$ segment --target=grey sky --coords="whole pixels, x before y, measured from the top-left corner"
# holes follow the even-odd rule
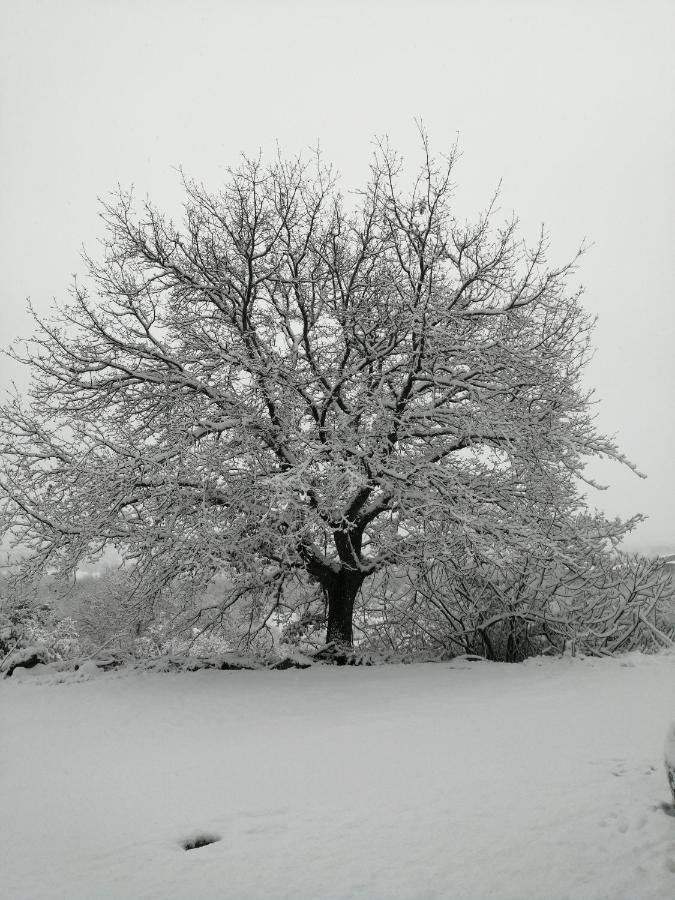
[[[675,4],[670,0],[586,0],[579,2],[447,0],[443,2],[374,2],[163,0],[63,0],[59,2],[0,0],[3,24],[0,34],[0,253],[2,268],[2,345],[31,329],[23,308],[28,295],[40,311],[65,294],[73,272],[80,271],[79,246],[96,252],[97,198],[121,183],[173,210],[180,199],[176,165],[214,188],[240,151],[274,150],[276,140],[290,154],[318,144],[343,174],[344,188],[357,187],[365,177],[373,136],[385,134],[413,163],[416,146],[415,117],[423,118],[434,148],[442,152],[460,136],[457,202],[463,214],[478,213],[502,179],[501,210],[519,214],[526,235],[533,235],[543,220],[551,232],[553,263],[567,260],[584,237],[594,243],[577,276],[587,289],[586,306],[600,317],[594,340],[598,348],[587,381],[598,390],[600,426],[617,436],[624,452],[650,476],[643,482],[618,465],[592,465],[591,472],[612,486],[591,500],[612,514],[647,513],[651,518],[629,542],[632,546],[675,545],[675,506],[673,385],[675,381],[675,300],[673,282],[675,231]],[[0,361],[0,385],[24,378],[9,361]]]

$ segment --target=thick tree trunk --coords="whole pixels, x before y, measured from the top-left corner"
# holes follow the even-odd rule
[[[353,629],[352,624],[354,603],[359,589],[364,579],[361,573],[348,570],[344,570],[336,575],[332,575],[322,584],[328,600],[328,619],[326,639],[327,643],[334,642],[337,646],[349,647],[353,646]]]

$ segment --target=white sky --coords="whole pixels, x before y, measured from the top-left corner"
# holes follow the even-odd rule
[[[674,407],[675,303],[673,254],[675,246],[675,2],[671,0],[507,0],[465,0],[390,2],[186,0],[0,0],[0,263],[2,267],[2,346],[30,330],[24,303],[29,296],[40,311],[65,294],[73,273],[81,269],[80,245],[96,251],[97,199],[120,183],[172,210],[180,199],[176,165],[215,188],[240,151],[274,150],[276,140],[290,154],[318,144],[343,174],[344,188],[358,187],[364,179],[374,136],[385,134],[413,162],[417,142],[413,119],[422,117],[434,147],[443,152],[458,136],[463,156],[456,173],[462,213],[478,213],[501,178],[503,215],[516,211],[528,236],[544,221],[552,234],[552,262],[566,261],[584,237],[595,243],[579,271],[589,309],[600,317],[595,337],[597,353],[587,378],[601,400],[598,419],[604,431],[617,434],[622,450],[650,476],[643,482],[618,465],[593,465],[591,472],[612,486],[591,501],[612,514],[646,513],[651,517],[629,543],[633,546],[675,545]],[[7,360],[0,360],[0,388],[25,377]]]

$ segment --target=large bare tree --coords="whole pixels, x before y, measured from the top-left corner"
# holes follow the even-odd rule
[[[366,189],[345,199],[322,160],[244,160],[217,193],[185,178],[184,221],[175,225],[149,203],[138,205],[123,191],[103,207],[107,238],[97,260],[86,257],[88,272],[50,319],[37,318],[36,336],[14,352],[33,370],[27,399],[13,398],[2,408],[2,523],[28,551],[28,568],[69,570],[111,545],[135,566],[140,596],[152,597],[181,575],[204,580],[228,572],[226,605],[253,592],[266,598],[256,613],[263,621],[284,604],[290,578],[319,586],[327,604],[327,640],[351,645],[354,601],[365,580],[387,566],[441,556],[449,528],[468,534],[476,547],[529,546],[551,555],[550,509],[580,509],[577,482],[588,454],[621,458],[614,444],[597,433],[580,377],[589,353],[590,320],[567,282],[574,265],[549,267],[545,233],[529,248],[519,237],[515,220],[497,224],[494,204],[471,225],[457,220],[452,207],[453,153],[436,163],[423,136],[420,173],[403,187],[401,161],[385,144],[377,147]]]

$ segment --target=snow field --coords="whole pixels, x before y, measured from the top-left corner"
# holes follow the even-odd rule
[[[92,898],[231,898],[235,900],[326,898],[441,898],[519,900],[664,900],[675,896],[675,819],[661,805],[671,800],[663,762],[664,737],[675,714],[675,655],[632,656],[607,660],[541,659],[518,665],[466,662],[350,669],[318,666],[308,670],[179,673],[76,673],[61,684],[43,670],[20,670],[0,684],[0,894],[8,900]],[[186,853],[181,844],[206,834],[221,840]]]

